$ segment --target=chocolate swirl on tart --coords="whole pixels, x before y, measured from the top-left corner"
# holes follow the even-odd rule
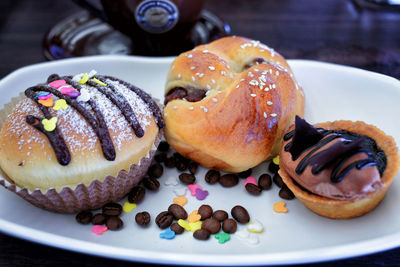
[[[297,118],[296,125],[290,127],[281,148],[279,164],[280,168],[278,172],[285,184],[306,207],[317,214],[326,217],[336,219],[348,219],[363,215],[371,211],[379,204],[386,194],[396,176],[400,163],[398,151],[394,138],[386,134],[375,126],[359,121],[338,120],[330,122],[320,123],[312,126]],[[293,161],[293,156],[290,152],[290,147],[296,152],[295,135],[299,133],[295,130],[299,126],[310,131],[305,131],[305,136],[311,136],[318,137],[320,132],[324,137],[311,146],[307,141],[308,138],[301,138],[306,142],[297,159]],[[298,174],[300,162],[311,153],[307,166],[302,173]],[[317,151],[313,152],[316,146],[331,136],[335,136],[332,140],[328,142]],[[341,179],[331,180],[332,176]],[[340,172],[334,173],[335,167]],[[316,160],[310,160],[317,155]],[[343,176],[339,174],[344,171]]]
[[[297,160],[301,155],[305,154],[295,169],[296,174],[301,175],[308,165],[312,167],[311,172],[315,176],[328,167],[333,167],[330,178],[332,183],[337,183],[342,181],[352,169],[361,170],[369,166],[376,166],[381,177],[386,166],[386,157],[384,152],[377,148],[376,142],[371,138],[366,136],[353,133],[343,130],[328,130],[320,128],[316,128],[309,124],[304,120],[296,115],[295,129],[291,131],[284,136],[284,141],[289,141],[284,148],[285,151],[290,153],[293,161]],[[350,162],[349,159],[359,153],[367,154],[366,158]],[[332,141],[341,139],[332,145]]]
[[[41,104],[38,99],[38,92],[48,92],[54,95],[60,99],[64,99],[68,105],[74,108],[89,124],[99,139],[104,157],[108,160],[113,161],[116,157],[116,153],[103,113],[92,97],[86,103],[89,105],[90,109],[81,104],[74,98],[62,93],[57,89],[42,84],[26,89],[25,95],[36,103],[46,119],[51,119],[51,115],[47,107]],[[136,117],[132,108],[125,97],[111,84],[107,84],[107,80],[118,82],[136,94],[146,104],[153,115],[157,124],[160,129],[165,127],[161,112],[153,99],[147,94],[138,88],[122,80],[113,77],[96,75],[96,79],[107,86],[104,86],[90,80],[87,81],[87,85],[93,87],[99,92],[107,97],[121,112],[133,130],[136,136],[140,138],[144,135],[144,131]],[[38,118],[27,114],[26,121],[36,129],[45,134],[54,150],[57,160],[62,165],[68,165],[71,159],[70,153],[64,140],[57,127],[52,131],[46,131],[40,122],[44,118]],[[51,82],[57,80],[64,80],[78,92],[82,91],[82,86],[73,80],[71,76],[67,76],[61,77],[57,74],[53,74],[48,77],[47,82]]]

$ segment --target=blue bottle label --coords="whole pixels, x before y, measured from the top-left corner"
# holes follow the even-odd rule
[[[137,6],[135,14],[135,18],[139,26],[144,30],[151,33],[162,33],[166,32],[170,30],[175,26],[178,21],[179,17],[179,13],[178,9],[174,3],[168,0],[146,0],[141,3]]]

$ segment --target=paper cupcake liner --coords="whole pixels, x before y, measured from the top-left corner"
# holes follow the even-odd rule
[[[76,213],[85,210],[97,209],[109,202],[117,201],[123,198],[135,185],[139,184],[142,179],[145,175],[152,161],[154,155],[163,135],[163,130],[160,129],[152,148],[145,157],[141,158],[138,164],[131,164],[129,171],[123,170],[119,171],[116,177],[108,175],[101,181],[97,179],[92,181],[89,185],[79,184],[73,189],[69,187],[65,187],[58,191],[53,188],[43,192],[39,189],[32,191],[26,188],[22,188],[11,182],[11,179],[6,179],[7,175],[0,169],[2,176],[0,179],[0,184],[9,190],[15,193],[32,204],[40,208],[55,212],[64,213]],[[24,98],[23,93],[19,96],[12,99],[10,103],[6,104],[0,112],[0,128],[4,123],[8,115],[19,101]]]

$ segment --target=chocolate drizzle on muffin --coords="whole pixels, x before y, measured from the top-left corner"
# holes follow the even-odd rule
[[[70,162],[71,158],[69,151],[62,136],[61,134],[60,136],[58,129],[56,129],[53,131],[46,131],[41,123],[40,124],[40,119],[36,117],[31,115],[27,115],[26,120],[27,123],[31,125],[44,134],[45,134],[54,150],[58,161],[61,165],[66,165]]]
[[[83,87],[70,76],[61,77],[56,74],[51,74],[48,79],[49,85],[39,85],[28,88],[25,92],[25,95],[36,103],[43,114],[44,118],[27,115],[26,122],[45,134],[54,150],[58,162],[62,165],[66,165],[70,162],[71,158],[68,148],[57,126],[53,129],[46,129],[42,124],[43,119],[51,120],[52,116],[49,110],[52,106],[45,106],[39,99],[40,94],[44,92],[52,94],[60,99],[64,99],[67,104],[75,109],[89,124],[98,137],[102,148],[103,154],[106,159],[111,161],[115,160],[116,153],[103,112],[105,112],[99,106],[93,98],[88,98],[87,101],[78,101],[77,97],[81,94]],[[165,125],[161,113],[153,99],[147,94],[141,90],[123,81],[113,77],[107,76],[92,76],[90,80],[88,78],[84,82],[80,83],[95,89],[101,94],[105,96],[119,109],[121,113],[132,128],[136,136],[140,138],[144,135],[144,131],[135,115],[134,111],[125,96],[111,83],[115,82],[121,84],[137,95],[148,107],[152,113],[159,128],[164,128]],[[57,81],[62,81],[66,85],[52,87],[51,83]],[[60,89],[64,87],[71,90],[68,92],[64,92]]]

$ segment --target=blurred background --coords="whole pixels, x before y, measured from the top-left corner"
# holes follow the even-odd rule
[[[385,74],[400,79],[400,5],[389,6],[384,0],[232,0],[185,1],[188,8],[197,2],[203,8],[202,13],[197,14],[198,8],[193,9],[187,17],[189,28],[182,27],[179,31],[159,40],[165,44],[161,47],[153,46],[151,38],[162,38],[145,36],[137,26],[129,26],[108,14],[98,13],[92,6],[91,11],[99,17],[108,21],[119,27],[119,32],[75,3],[83,1],[51,0],[0,0],[0,79],[16,69],[31,64],[55,59],[82,55],[115,53],[120,54],[173,55],[195,43],[211,40],[228,34],[245,36],[265,43],[289,59],[311,59],[353,66]],[[0,234],[0,266],[69,266],[75,264],[81,266],[124,266],[124,262],[84,255],[35,244]],[[318,264],[314,266],[399,266],[400,258],[400,248],[389,251],[347,260]],[[169,19],[174,24],[173,13]],[[153,47],[149,52],[146,48]],[[190,22],[190,18],[197,19]]]
[[[209,16],[203,24],[211,24],[211,32],[207,32],[213,39],[229,31],[234,35],[241,35],[258,40],[272,47],[287,58],[312,59],[354,66],[386,74],[398,78],[400,77],[400,6],[389,6],[383,3],[376,4],[371,0],[241,0],[204,1],[204,11],[207,11]],[[75,28],[64,21],[72,18],[74,22],[87,19],[89,14],[73,1],[53,0],[30,1],[26,0],[0,0],[0,58],[4,61],[0,65],[0,78],[22,66],[47,60],[43,50],[49,50],[51,44],[63,42],[61,33],[72,33],[64,28]],[[129,48],[131,42],[141,43],[141,36],[129,38],[112,29],[107,29],[123,39],[112,44],[113,49],[103,49],[102,53],[130,53]],[[67,46],[73,46],[77,50],[82,49],[82,40],[67,41]],[[56,49],[51,56],[69,57],[71,51],[60,51]],[[86,53],[98,53],[101,48],[94,51],[86,48]],[[88,36],[97,41],[105,36]],[[83,31],[83,44],[87,39],[88,33]],[[176,35],[170,39],[172,44],[177,39]],[[43,44],[44,38],[47,43]]]

